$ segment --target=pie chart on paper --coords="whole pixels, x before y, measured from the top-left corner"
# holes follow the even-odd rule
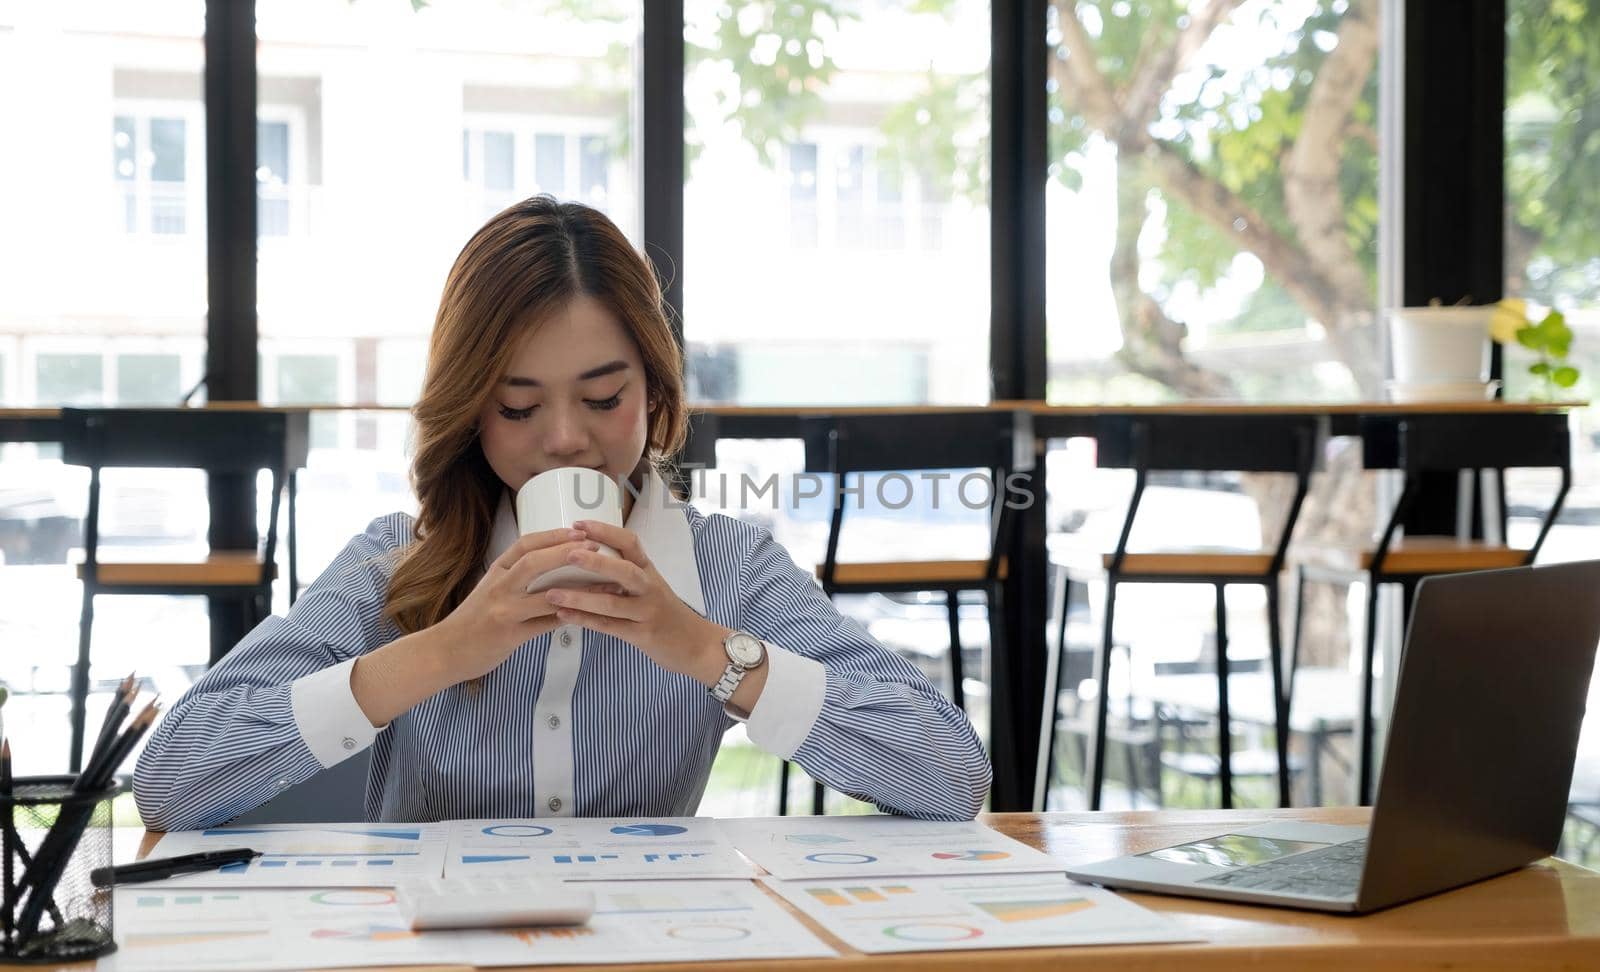
[[[1003,860],[1010,857],[1009,853],[1000,851],[986,850],[969,850],[956,852],[934,852],[932,856],[936,860],[978,862]]]
[[[657,837],[681,834],[686,832],[686,828],[679,825],[647,823],[621,825],[611,828],[611,833],[626,836],[644,836]]]

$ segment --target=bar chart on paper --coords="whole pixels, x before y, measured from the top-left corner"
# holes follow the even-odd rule
[[[892,882],[782,881],[767,879],[768,885],[840,938],[863,953],[1172,941],[1184,940],[1184,934],[1168,920],[1105,891],[1080,885],[1056,875],[997,875],[980,878],[913,878]]]
[[[162,887],[261,887],[392,886],[413,876],[438,877],[444,867],[445,831],[441,824],[390,824],[340,823],[224,827],[169,833],[161,839],[151,856],[162,857],[242,846],[262,851],[262,857],[207,872],[183,875],[151,884]]]
[[[691,878],[749,878],[755,873],[711,820],[692,818],[547,818],[539,820],[465,820],[449,822],[445,874],[450,877],[495,870],[523,871],[566,880],[641,880]]]

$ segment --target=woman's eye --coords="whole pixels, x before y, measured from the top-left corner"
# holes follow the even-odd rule
[[[515,409],[501,404],[499,407],[499,414],[506,419],[514,421],[523,421],[530,417],[538,405],[529,406],[525,408]]]
[[[616,408],[620,403],[621,391],[604,400],[586,400],[586,404],[593,409],[600,411],[608,411]]]

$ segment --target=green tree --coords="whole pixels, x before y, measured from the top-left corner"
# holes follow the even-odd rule
[[[1507,221],[1507,295],[1527,296],[1545,304],[1567,308],[1600,300],[1600,170],[1600,3],[1595,0],[1513,0],[1508,4],[1506,146]]]

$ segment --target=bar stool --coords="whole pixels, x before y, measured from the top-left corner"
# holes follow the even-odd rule
[[[77,570],[83,589],[78,652],[71,687],[71,771],[81,767],[89,679],[94,597],[99,594],[134,595],[192,595],[226,599],[237,603],[252,627],[270,612],[280,498],[289,471],[304,465],[307,451],[307,414],[243,408],[62,409],[62,461],[90,468],[90,482],[84,528],[84,561]],[[101,562],[99,558],[102,468],[188,468],[253,476],[261,468],[271,473],[271,500],[264,550],[214,551],[198,562]]]
[[[1373,779],[1373,665],[1376,652],[1378,591],[1383,583],[1397,583],[1402,589],[1402,618],[1408,620],[1416,585],[1427,576],[1532,564],[1562,507],[1571,484],[1571,451],[1567,417],[1555,412],[1529,423],[1527,416],[1418,414],[1400,419],[1364,415],[1361,422],[1364,468],[1398,470],[1403,476],[1402,490],[1375,546],[1353,551],[1323,549],[1321,563],[1313,562],[1299,570],[1297,580],[1297,619],[1307,581],[1364,579],[1367,593],[1358,750],[1358,797],[1363,804],[1371,803]],[[1496,483],[1502,483],[1505,468],[1557,468],[1561,483],[1530,548],[1513,548],[1504,541],[1505,516],[1502,508],[1494,519],[1492,538],[1402,536],[1402,526],[1428,473],[1494,470]],[[1292,654],[1299,657],[1299,627],[1297,623]]]
[[[1089,768],[1089,805],[1095,811],[1102,806],[1116,590],[1119,583],[1203,583],[1215,587],[1216,663],[1219,729],[1217,771],[1223,808],[1232,806],[1231,723],[1228,699],[1227,625],[1225,591],[1228,584],[1258,584],[1266,590],[1269,648],[1275,721],[1277,777],[1280,805],[1289,806],[1288,712],[1289,693],[1285,686],[1278,583],[1292,534],[1325,438],[1325,420],[1315,415],[1180,414],[1102,415],[1096,426],[1098,467],[1135,470],[1135,485],[1115,550],[1102,558],[1107,588],[1102,640],[1096,661],[1097,692],[1093,748]],[[1207,550],[1132,552],[1126,549],[1150,472],[1283,472],[1294,476],[1295,492],[1274,549],[1253,551]],[[1054,684],[1046,683],[1045,725],[1041,727],[1041,785],[1035,801],[1043,807],[1053,769],[1059,705],[1059,672],[1066,656],[1067,596],[1062,599]]]
[[[1015,415],[1005,411],[986,410],[932,414],[884,413],[828,417],[816,420],[827,423],[825,469],[841,487],[847,477],[875,473],[983,471],[990,522],[990,547],[985,558],[971,560],[839,562],[837,557],[847,499],[836,489],[823,563],[815,567],[822,588],[827,595],[931,591],[944,593],[950,643],[948,660],[952,702],[965,713],[959,618],[959,596],[964,591],[982,592],[989,613],[991,655],[1002,650],[1000,611],[1001,584],[1006,576],[1005,547],[1011,520],[1005,487],[1007,473],[1017,466],[1013,452]],[[965,478],[943,482],[934,510],[976,502],[975,488]],[[786,815],[789,763],[780,767],[779,815]],[[920,492],[933,489],[926,480],[919,484],[906,475],[907,506]],[[824,786],[814,783],[812,814],[823,813]]]

